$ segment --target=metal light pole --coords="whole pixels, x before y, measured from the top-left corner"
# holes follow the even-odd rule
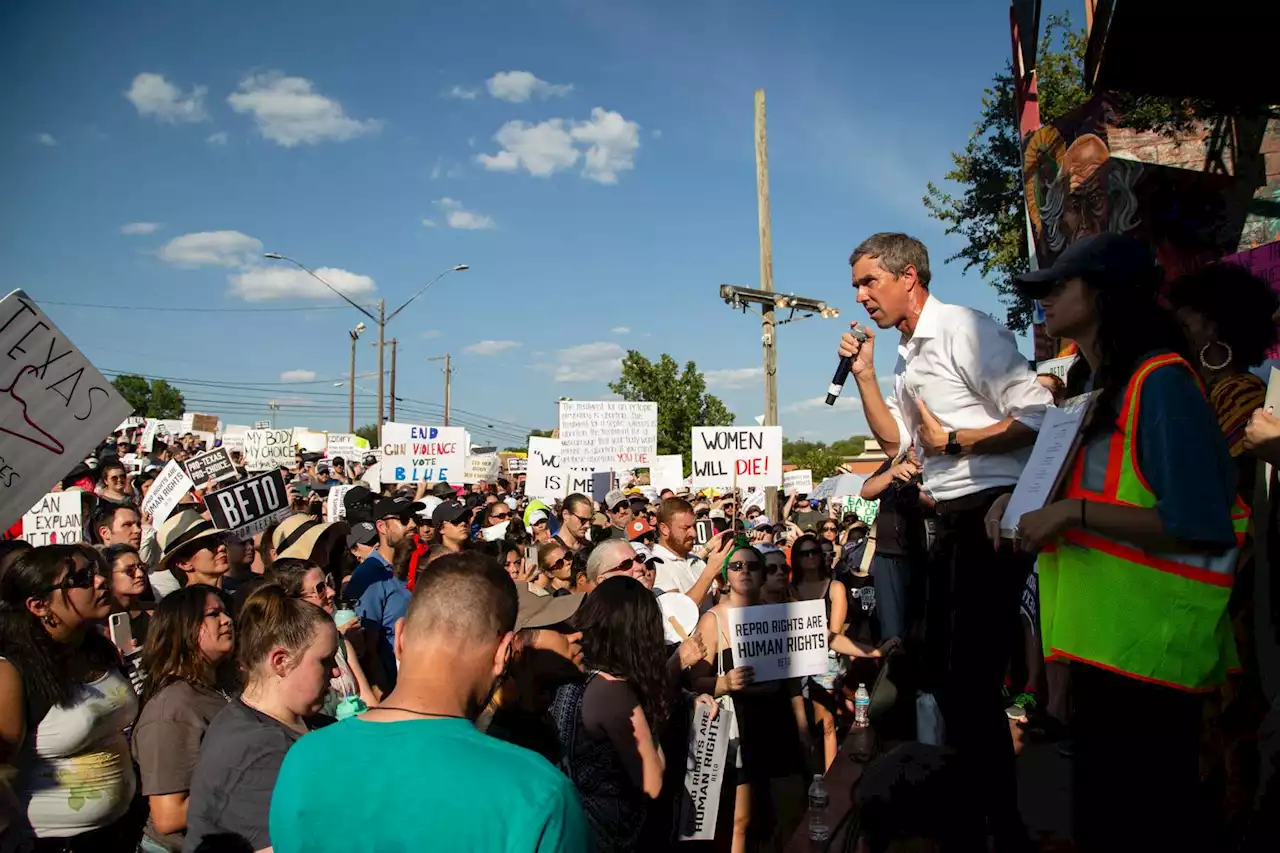
[[[450,418],[451,376],[452,375],[451,360],[451,354],[447,352],[444,356],[427,358],[426,361],[439,361],[443,360],[445,364],[443,371],[445,377],[444,390],[444,403],[443,426],[449,426]]]
[[[351,340],[349,397],[349,433],[355,433],[355,390],[356,368],[356,346],[360,334],[367,328],[364,323],[360,322],[349,333]]]
[[[378,325],[378,371],[379,375],[378,394],[378,426],[380,432],[383,421],[385,373],[384,363],[385,327],[392,319],[436,282],[451,272],[461,272],[471,268],[466,264],[458,264],[443,271],[427,282],[402,304],[388,315],[386,312],[385,299],[379,299],[377,316],[351,299],[328,282],[311,269],[294,259],[279,253],[264,253],[264,258],[289,262],[319,281],[353,307]]]

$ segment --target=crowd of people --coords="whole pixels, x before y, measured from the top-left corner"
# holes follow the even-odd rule
[[[1050,333],[1073,341],[1078,357],[1065,378],[1036,375],[1009,333],[983,314],[932,297],[926,249],[904,234],[878,234],[858,246],[850,260],[857,297],[876,326],[903,334],[891,392],[884,393],[874,365],[875,332],[842,339],[869,426],[887,457],[860,492],[880,508],[870,526],[832,501],[785,494],[776,519],[744,494],[647,488],[642,478],[597,500],[579,493],[551,502],[526,497],[519,476],[471,486],[369,484],[362,477],[377,459],[347,460],[300,453],[286,473],[291,513],[250,536],[217,529],[195,488],[160,523],[140,509],[161,468],[201,450],[192,435],[138,446],[132,432],[112,436],[53,488],[81,493],[84,543],[30,546],[18,524],[0,544],[0,853],[27,851],[344,851],[360,850],[657,851],[677,848],[690,728],[697,707],[729,715],[729,741],[714,847],[731,851],[782,850],[801,823],[809,781],[832,766],[855,722],[855,687],[872,682],[891,653],[900,699],[878,719],[881,740],[925,741],[941,750],[927,760],[895,749],[864,770],[862,833],[875,852],[915,838],[943,850],[1032,850],[1017,807],[1016,756],[1030,737],[1052,738],[1072,761],[1072,834],[1079,850],[1280,849],[1276,612],[1270,519],[1258,462],[1280,462],[1280,420],[1262,406],[1266,386],[1249,372],[1276,343],[1276,298],[1264,283],[1233,267],[1209,267],[1161,291],[1158,270],[1142,245],[1110,234],[1082,240],[1018,286],[1043,304]],[[802,678],[762,681],[736,657],[728,630],[734,609],[804,600],[824,603],[828,670]],[[1048,406],[1091,392],[1094,398],[1060,490],[1008,532],[1001,523]],[[919,775],[943,779],[950,794],[920,795]],[[336,518],[326,495],[346,486]]]

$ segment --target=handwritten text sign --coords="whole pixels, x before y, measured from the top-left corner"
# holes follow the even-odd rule
[[[205,502],[212,522],[217,529],[231,532],[242,538],[250,538],[291,513],[282,472],[277,468],[257,476],[240,481],[220,490],[212,492],[205,496]]]
[[[531,437],[529,441],[528,463],[525,492],[530,499],[540,499],[550,503],[576,493],[592,495],[592,472],[588,469],[570,469],[566,467],[560,454],[561,444],[559,439]]]
[[[428,426],[404,423],[386,423],[383,428],[382,460],[380,466],[380,481],[386,483],[448,482],[451,478],[455,484],[460,482],[464,474],[468,447],[465,430],[459,427]]]
[[[715,718],[711,719],[711,709],[699,703],[694,710],[689,733],[689,748],[686,759],[685,795],[682,799],[679,830],[679,840],[712,840],[715,836],[721,792],[726,771],[726,760],[732,709],[724,707],[719,708]]]
[[[484,481],[493,481],[499,474],[501,461],[500,457],[495,453],[469,455],[467,458],[463,482],[467,484],[472,484]]]
[[[245,432],[244,464],[247,471],[268,471],[282,467],[289,468],[293,466],[296,460],[293,429],[252,429]]]
[[[827,650],[828,629],[824,600],[818,600],[762,605],[730,609],[728,628],[735,666],[753,666],[755,682],[824,674],[827,670]]]
[[[328,433],[324,456],[329,459],[341,458],[345,461],[359,461],[368,447],[367,441],[352,433]]]
[[[8,529],[133,411],[131,406],[25,293],[17,289],[0,301],[0,529]]]
[[[813,490],[812,470],[802,469],[783,473],[783,488],[788,495],[795,494],[810,494]]]
[[[171,514],[181,500],[193,487],[193,482],[181,464],[175,460],[170,460],[156,477],[142,503],[142,512],[151,514],[153,526],[159,527]]]
[[[346,513],[344,499],[346,493],[355,486],[349,485],[332,486],[327,496],[327,520],[332,523],[346,518]]]
[[[83,541],[82,516],[82,494],[79,490],[45,494],[38,503],[22,516],[24,540],[36,546],[77,543]]]
[[[566,465],[577,468],[589,468],[595,471],[623,470],[651,466],[656,454],[657,403],[616,401],[560,401],[560,431],[561,453]]]
[[[693,427],[692,433],[693,481],[700,486],[758,488],[782,485],[782,438],[781,427],[729,427]]]

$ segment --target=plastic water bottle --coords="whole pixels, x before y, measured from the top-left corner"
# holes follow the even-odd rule
[[[827,810],[829,802],[829,796],[821,774],[815,774],[808,790],[809,816],[809,837],[812,842],[824,842],[829,839],[830,829],[827,818]]]
[[[860,683],[855,694],[855,704],[854,727],[859,729],[868,727],[869,723],[870,696],[865,684]]]

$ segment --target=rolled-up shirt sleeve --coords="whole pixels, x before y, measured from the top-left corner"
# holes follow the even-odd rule
[[[974,323],[956,332],[954,353],[957,370],[975,393],[995,406],[1001,413],[1038,432],[1047,410],[1053,403],[1052,394],[1037,382],[1035,373],[1028,361],[1019,351],[1014,334],[985,315],[978,315]]]

